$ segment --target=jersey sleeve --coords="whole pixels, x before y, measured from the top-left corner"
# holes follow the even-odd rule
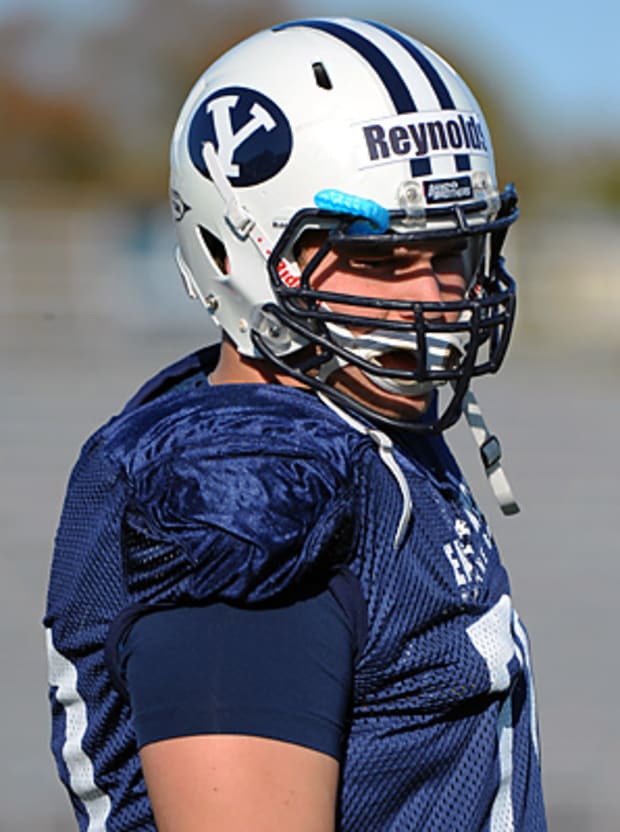
[[[326,454],[317,453],[302,443],[266,441],[264,437],[219,435],[205,436],[201,433],[176,445],[156,448],[133,475],[133,492],[123,520],[123,545],[127,576],[135,601],[164,600],[181,596],[198,601],[213,599],[252,603],[272,598],[306,579],[327,574],[348,561],[353,523],[353,485]]]
[[[344,609],[328,588],[287,605],[245,608],[218,602],[200,606],[184,606],[143,615],[132,625],[119,650],[139,747],[174,737],[211,734],[240,734],[274,739],[301,745],[340,759],[346,729],[351,691],[355,635]]]

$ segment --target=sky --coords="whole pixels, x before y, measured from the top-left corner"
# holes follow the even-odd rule
[[[523,0],[508,2],[493,0],[409,0],[405,3],[386,0],[379,7],[408,21],[408,31],[415,36],[416,23],[439,34],[449,29],[458,49],[461,32],[464,52],[486,50],[484,66],[492,67],[498,83],[505,85],[507,94],[536,102],[531,116],[525,111],[528,118],[542,118],[540,128],[545,131],[573,129],[578,132],[588,132],[588,119],[602,118],[613,129],[620,131],[620,52],[618,45],[620,26],[620,3],[616,0],[593,0],[574,4],[567,0]],[[319,1],[312,3],[313,13],[377,16],[377,3],[337,0]],[[296,4],[301,10],[309,7],[301,0]]]
[[[617,45],[620,28],[620,3],[616,0],[592,0],[574,5],[566,0],[522,0],[505,4],[490,0],[386,0],[379,6],[365,0],[289,0],[291,18],[314,15],[349,15],[402,20],[410,33],[415,35],[417,24],[425,32],[443,33],[449,30],[457,48],[461,49],[459,40],[462,33],[462,52],[478,53],[480,43],[486,54],[480,61],[506,95],[518,97],[531,131],[564,136],[568,131],[578,135],[592,132],[591,125],[597,120],[611,133],[620,131],[620,51]],[[11,14],[31,10],[48,12],[61,21],[75,25],[96,25],[122,13],[132,0],[107,0],[106,4],[85,0],[0,0],[0,23]]]

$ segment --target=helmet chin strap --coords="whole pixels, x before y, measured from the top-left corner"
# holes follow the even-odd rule
[[[328,322],[326,326],[332,339],[337,345],[363,359],[381,366],[378,358],[391,352],[404,352],[416,360],[418,356],[418,338],[415,332],[396,333],[391,330],[375,329],[368,333],[356,334],[346,327]],[[426,371],[439,371],[448,369],[456,356],[460,357],[464,354],[467,340],[466,333],[426,333]],[[360,368],[362,373],[374,384],[387,392],[408,397],[417,397],[431,392],[445,382],[406,380],[379,375]],[[340,355],[334,354],[333,358],[322,367],[318,377],[325,382],[332,373],[350,363]]]

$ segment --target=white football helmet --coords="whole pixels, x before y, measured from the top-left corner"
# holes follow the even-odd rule
[[[471,377],[498,370],[508,343],[514,314],[515,288],[499,254],[508,227],[517,217],[515,189],[498,192],[490,137],[480,108],[460,76],[427,46],[379,23],[341,18],[293,21],[256,34],[224,55],[205,72],[188,96],[174,132],[171,154],[171,197],[178,238],[177,261],[190,296],[199,298],[244,356],[266,358],[293,377],[323,391],[339,403],[384,422],[419,431],[439,432],[458,420]],[[371,247],[439,238],[465,238],[469,265],[467,294],[462,302],[433,304],[328,293],[311,288],[310,275],[332,247],[352,238]],[[342,364],[354,364],[382,389],[414,396],[449,382],[449,401],[432,418],[395,422],[329,386],[329,375]],[[294,246],[308,228],[327,231],[321,250],[300,273]],[[415,370],[387,369],[377,360],[381,354],[400,350],[413,354]],[[437,323],[437,307],[459,313],[457,322]],[[388,309],[409,310],[408,321],[384,319]]]

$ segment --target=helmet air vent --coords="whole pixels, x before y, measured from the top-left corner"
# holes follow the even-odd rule
[[[333,87],[331,80],[322,62],[314,62],[312,66],[317,86],[330,91]]]

